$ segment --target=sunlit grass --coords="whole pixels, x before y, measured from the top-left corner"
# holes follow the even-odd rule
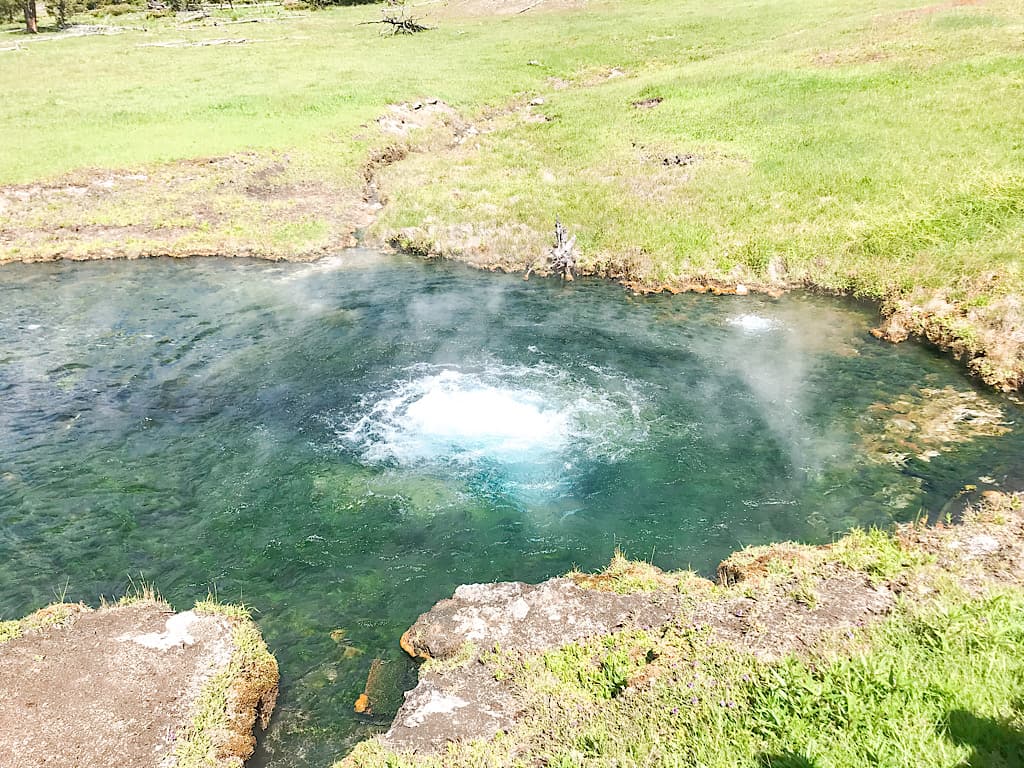
[[[626,632],[525,659],[513,657],[489,659],[499,677],[515,687],[528,704],[519,726],[491,743],[454,746],[437,759],[390,754],[372,742],[362,744],[343,766],[557,766],[568,768],[591,766],[819,767],[842,768],[881,766],[916,768],[968,765],[1014,768],[1024,752],[1024,598],[1019,591],[999,591],[977,600],[952,590],[922,607],[903,603],[886,622],[851,635],[848,649],[832,656],[761,662],[733,648],[709,642],[705,632],[679,627],[660,633]]]
[[[415,155],[387,174],[389,205],[376,229],[382,236],[433,217],[448,223],[520,222],[546,234],[557,214],[576,232],[588,264],[622,266],[651,281],[696,274],[751,280],[773,275],[879,298],[923,286],[979,296],[977,284],[993,270],[1001,276],[983,295],[1019,292],[1024,205],[1024,149],[1019,128],[1024,122],[1024,16],[1018,3],[996,0],[981,7],[913,10],[897,0],[688,3],[648,0],[638,3],[594,2],[584,11],[440,21],[434,30],[412,37],[383,38],[359,22],[377,17],[373,5],[298,15],[278,8],[236,11],[281,18],[261,25],[191,27],[169,19],[117,18],[148,30],[31,44],[0,57],[1,118],[7,150],[0,157],[0,182],[24,182],[87,166],[120,167],[249,149],[286,151],[301,157],[305,171],[355,183],[367,149],[376,141],[371,123],[388,103],[431,96],[447,100],[467,116],[540,94],[543,124],[510,120],[457,153]],[[253,40],[247,45],[192,48],[141,47],[152,42],[238,36]],[[698,157],[687,167],[665,167],[661,160],[681,153]],[[663,100],[654,108],[638,109],[632,103],[652,96]]]

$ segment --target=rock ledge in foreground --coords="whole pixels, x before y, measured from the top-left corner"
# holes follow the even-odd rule
[[[0,622],[0,764],[7,768],[35,768],[39,766],[87,765],[93,768],[189,768],[196,765],[237,768],[254,752],[254,726],[266,727],[277,696],[278,667],[245,610],[201,602],[194,610],[178,613],[159,600],[145,600],[94,610],[83,605],[55,604],[16,622]]]
[[[401,640],[401,646],[412,656],[440,661],[422,670],[417,687],[408,694],[383,742],[392,748],[428,752],[438,749],[449,740],[488,738],[512,725],[520,708],[513,693],[480,664],[472,662],[483,651],[499,648],[507,652],[538,653],[587,638],[629,628],[660,627],[679,613],[680,595],[664,592],[619,593],[582,588],[569,578],[555,578],[534,586],[520,582],[464,585],[421,616]]]
[[[708,642],[727,646],[765,662],[812,651],[823,643],[883,619],[894,609],[900,595],[919,600],[936,591],[935,582],[952,578],[968,592],[980,594],[993,585],[1024,585],[1024,495],[989,492],[955,526],[903,524],[893,534],[856,531],[827,546],[780,544],[743,549],[719,565],[719,585],[689,573],[668,574],[646,564],[631,564],[617,556],[606,573],[553,579],[537,585],[506,583],[465,585],[421,616],[400,641],[410,655],[428,660],[387,733],[375,743],[386,755],[395,751],[437,755],[450,742],[486,739],[513,728],[529,707],[514,684],[489,661],[489,651],[529,657],[590,638],[624,630],[669,627],[706,632]],[[621,594],[613,589],[632,588],[630,578],[639,590]],[[339,765],[363,765],[351,756]]]

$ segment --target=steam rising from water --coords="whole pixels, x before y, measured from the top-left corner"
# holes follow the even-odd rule
[[[594,377],[609,387],[597,387],[576,379],[554,366],[540,364],[532,366],[490,365],[474,371],[460,368],[421,365],[411,368],[412,377],[396,382],[389,389],[362,399],[356,416],[348,418],[337,434],[345,445],[358,451],[366,463],[396,463],[403,466],[434,464],[499,464],[518,468],[562,466],[580,458],[616,461],[646,436],[639,397],[630,383],[598,371]]]

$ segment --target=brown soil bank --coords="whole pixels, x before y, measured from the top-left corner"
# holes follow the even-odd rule
[[[425,660],[417,687],[409,693],[386,735],[361,745],[340,766],[417,765],[420,754],[424,765],[471,764],[471,760],[454,760],[451,743],[473,742],[486,752],[485,741],[504,733],[501,749],[513,754],[529,754],[529,746],[520,739],[551,739],[546,731],[531,733],[529,724],[540,709],[562,706],[536,696],[516,673],[528,659],[582,642],[580,674],[595,673],[585,660],[602,639],[641,631],[648,639],[696,631],[702,640],[685,657],[671,644],[649,649],[640,657],[622,661],[632,672],[618,684],[626,694],[652,688],[660,680],[672,681],[674,670],[698,666],[716,648],[727,655],[744,654],[766,664],[793,656],[812,659],[857,652],[856,632],[881,621],[908,601],[920,606],[954,582],[958,594],[981,597],[989,590],[1024,586],[1024,496],[989,491],[958,525],[904,525],[894,534],[857,531],[830,545],[816,547],[787,544],[750,548],[734,554],[719,566],[717,584],[689,573],[664,573],[649,564],[630,562],[618,554],[603,574],[574,574],[535,585],[512,583],[466,585],[422,615],[401,640],[407,652]]]
[[[34,768],[38,766],[87,766],[91,768],[224,766],[240,766],[255,749],[254,726],[265,727],[277,697],[278,667],[246,614],[242,610],[205,603],[179,614],[159,600],[145,599],[133,603],[94,610],[82,605],[55,604],[18,621],[0,622],[0,764],[6,768]]]

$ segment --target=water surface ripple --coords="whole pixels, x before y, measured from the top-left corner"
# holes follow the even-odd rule
[[[926,405],[958,399],[971,422],[997,415],[1011,428],[1021,415],[1007,403],[974,389],[953,364],[916,345],[890,346],[868,337],[869,311],[815,297],[637,297],[602,281],[555,282],[479,273],[454,265],[355,251],[309,266],[221,259],[8,266],[0,272],[0,619],[21,615],[53,600],[64,588],[72,600],[118,595],[140,574],[180,609],[208,593],[250,605],[284,672],[280,707],[256,764],[323,767],[386,721],[357,717],[351,707],[376,656],[404,666],[396,639],[419,613],[466,581],[534,580],[607,562],[615,546],[667,568],[691,567],[707,573],[736,547],[784,539],[822,542],[851,527],[941,514],[965,484],[1012,484],[1021,474],[1022,432],[972,434],[971,441],[929,443]]]

